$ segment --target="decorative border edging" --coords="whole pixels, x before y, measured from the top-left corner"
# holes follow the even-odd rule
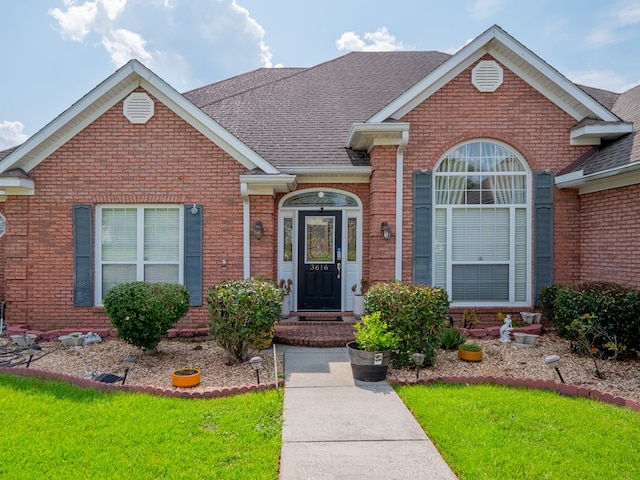
[[[524,388],[553,391],[565,396],[585,398],[595,400],[640,412],[640,402],[600,391],[600,390],[587,388],[569,384],[559,383],[553,380],[515,378],[487,376],[439,376],[416,380],[404,379],[400,379],[394,376],[390,376],[387,382],[397,385],[427,385],[439,383],[450,384],[464,384],[469,385],[486,384],[519,388]]]
[[[30,329],[28,324],[20,324],[18,325],[8,326],[6,334],[8,339],[11,335],[33,334],[37,335],[36,341],[55,341],[59,336],[66,335],[75,332],[80,332],[84,334],[91,332],[98,334],[104,341],[117,339],[117,329],[100,327],[90,328],[85,327],[79,328],[67,328],[44,331]],[[204,339],[209,338],[210,330],[207,326],[202,328],[173,328],[168,330],[165,338],[170,340],[177,338],[193,338]]]
[[[22,377],[35,377],[49,381],[61,381],[82,388],[89,388],[100,391],[122,391],[132,393],[140,393],[158,396],[192,399],[208,399],[225,397],[277,388],[274,382],[256,385],[246,385],[227,387],[216,387],[203,391],[191,391],[180,389],[149,386],[141,386],[114,384],[110,384],[66,374],[37,369],[22,367],[0,367],[0,374],[7,374]],[[284,381],[280,380],[278,385],[281,389],[284,385]]]

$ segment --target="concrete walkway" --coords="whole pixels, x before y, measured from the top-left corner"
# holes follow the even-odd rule
[[[285,364],[284,415],[283,441],[280,470],[280,480],[339,479],[424,479],[457,479],[412,415],[387,382],[366,382],[354,381],[346,348],[320,348],[284,347]]]

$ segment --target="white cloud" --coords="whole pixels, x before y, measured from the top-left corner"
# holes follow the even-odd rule
[[[57,8],[49,10],[49,14],[57,20],[60,28],[60,32],[63,38],[78,42],[82,42],[86,36],[90,33],[90,28],[95,20],[98,11],[97,2],[85,2],[84,4],[76,6],[74,0],[64,0],[63,2],[68,9],[64,12]]]
[[[237,0],[201,0],[197,2],[176,2],[172,0],[62,0],[64,7],[52,9],[49,14],[56,22],[56,27],[63,39],[85,43],[88,48],[103,48],[117,69],[132,58],[136,58],[168,81],[175,81],[175,88],[190,88],[194,79],[189,77],[196,71],[207,72],[222,68],[232,70],[245,63],[246,68],[273,67],[273,54],[265,39],[266,31]],[[205,76],[201,81],[211,81],[210,77]],[[197,63],[199,68],[191,67]]]
[[[232,10],[242,16],[245,22],[245,28],[251,36],[255,37],[258,41],[258,45],[260,50],[260,55],[261,65],[268,68],[272,67],[272,55],[269,46],[264,42],[265,31],[263,27],[254,19],[250,15],[249,11],[245,8],[237,4],[236,0],[232,0],[231,4]]]
[[[131,59],[136,58],[150,68],[153,62],[153,56],[146,49],[146,41],[142,36],[134,32],[124,29],[116,29],[103,36],[102,43],[109,54],[113,63],[118,67],[122,65]]]
[[[615,13],[615,16],[621,25],[632,25],[640,22],[640,6],[635,2],[623,7]]]
[[[18,121],[4,121],[0,123],[0,150],[1,150],[21,144],[28,139],[28,135],[23,133],[24,125]]]
[[[106,13],[109,20],[115,20],[122,12],[126,6],[127,0],[99,0]]]
[[[632,82],[627,78],[622,76],[611,70],[590,70],[586,71],[573,72],[567,75],[574,83],[602,89],[614,92],[620,93],[625,91],[640,83],[640,81]]]
[[[587,36],[586,40],[589,46],[595,48],[605,47],[612,44],[631,41],[637,37],[637,29],[633,28],[640,23],[640,6],[636,0],[619,3],[611,7],[612,12],[606,15],[606,20],[600,22],[600,26]]]
[[[336,42],[337,50],[356,51],[392,51],[407,50],[403,43],[398,41],[395,36],[391,35],[386,27],[380,27],[377,31],[364,34],[364,39],[353,32],[344,32]]]
[[[467,8],[472,15],[476,20],[483,20],[492,16],[496,15],[502,8],[503,0],[476,0],[467,5]]]

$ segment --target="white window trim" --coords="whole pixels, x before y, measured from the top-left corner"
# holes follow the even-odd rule
[[[432,201],[434,212],[432,219],[432,253],[431,278],[435,279],[436,271],[435,252],[437,247],[435,234],[437,217],[435,213],[437,209],[446,210],[446,234],[447,238],[446,247],[446,284],[445,288],[449,295],[452,307],[480,307],[484,306],[499,307],[527,307],[532,305],[532,243],[531,238],[533,234],[532,217],[533,181],[532,171],[523,156],[512,146],[494,139],[482,138],[477,138],[456,144],[445,152],[433,168],[432,183]],[[470,205],[463,205],[459,207],[451,205],[437,205],[436,200],[437,193],[436,188],[438,175],[437,171],[444,159],[448,157],[450,153],[462,146],[478,142],[489,142],[505,148],[514,154],[525,168],[526,204],[502,204],[501,207],[510,208],[510,222],[515,222],[515,210],[519,208],[526,208],[527,240],[526,246],[525,301],[498,302],[492,301],[461,301],[453,302],[451,298],[452,286],[452,215],[452,208],[468,208]],[[509,273],[510,277],[509,288],[509,298],[514,299],[515,292],[515,223],[510,223],[510,248]],[[450,175],[460,175],[454,172]]]
[[[175,204],[106,204],[96,206],[95,239],[95,277],[94,281],[95,287],[95,305],[102,306],[102,237],[102,213],[103,209],[116,208],[136,208],[138,212],[138,226],[137,249],[138,253],[143,252],[144,242],[144,229],[143,212],[145,208],[173,208],[178,210],[179,216],[178,225],[179,231],[178,235],[179,241],[178,266],[179,284],[184,285],[184,210],[183,205]],[[144,278],[144,267],[145,263],[144,259],[139,258],[135,261],[137,268],[137,280]],[[157,265],[158,262],[151,262]]]

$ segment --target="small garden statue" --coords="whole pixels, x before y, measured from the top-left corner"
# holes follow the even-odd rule
[[[503,343],[511,343],[510,334],[513,329],[512,325],[512,321],[509,314],[505,317],[504,324],[500,328],[500,341]]]

